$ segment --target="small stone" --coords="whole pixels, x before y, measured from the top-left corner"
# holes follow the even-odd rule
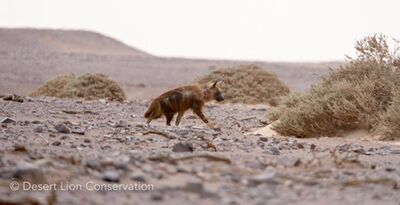
[[[175,144],[172,149],[173,152],[192,152],[194,151],[194,147],[193,147],[192,143],[186,142],[179,142]]]
[[[268,138],[266,137],[259,137],[259,140],[263,142],[268,142]]]
[[[204,187],[202,183],[198,182],[188,182],[185,187],[184,189],[187,191],[201,194],[202,193],[204,192]]]
[[[103,174],[103,175],[102,179],[107,182],[111,182],[118,183],[120,181],[119,174],[117,172],[113,171],[105,171]]]
[[[85,131],[79,130],[74,130],[70,132],[74,133],[72,134],[85,135]]]
[[[304,145],[300,143],[298,143],[296,144],[297,148],[302,149],[304,149]]]
[[[266,153],[273,155],[280,155],[280,152],[278,148],[274,146],[272,146],[268,148],[269,149],[263,152]]]
[[[116,127],[125,128],[129,126],[129,123],[125,120],[120,120],[116,125]]]
[[[11,95],[6,95],[2,97],[3,100],[8,101],[12,100],[13,96]]]
[[[267,172],[253,176],[248,179],[249,184],[252,185],[257,185],[263,183],[274,184],[278,184],[278,181],[276,179],[276,173],[274,171],[271,171]]]
[[[113,148],[109,145],[103,145],[99,148],[104,149],[110,149]]]
[[[45,132],[44,131],[44,127],[42,126],[38,126],[34,128],[34,132],[41,133]]]
[[[65,134],[71,133],[71,129],[68,127],[63,123],[60,123],[54,126],[56,127],[54,127],[58,132],[63,133],[67,133]]]
[[[59,139],[64,140],[69,139],[69,136],[65,135],[63,136]],[[51,137],[50,134],[49,136]]]
[[[310,148],[311,150],[315,150],[316,146],[315,144],[311,144]]]
[[[392,154],[400,154],[400,149],[394,149],[396,150],[392,150],[391,153]]]
[[[11,118],[5,117],[7,118],[2,119],[1,122],[1,123],[5,123],[3,124],[8,123],[16,123],[17,121]]]
[[[32,164],[23,164],[25,165],[20,165],[15,168],[11,173],[11,176],[9,177],[13,178],[18,179],[22,181],[28,181],[32,183],[35,183],[42,184],[47,182],[46,175],[43,170],[39,168],[39,167]]]
[[[213,127],[212,129],[217,132],[222,132],[222,128],[220,127]]]
[[[19,152],[27,152],[27,150],[25,146],[23,145],[16,144],[15,146],[14,144],[14,151]]]
[[[300,158],[295,158],[284,156],[279,158],[278,157],[278,162],[286,167],[296,167],[300,165],[301,165],[302,162]]]
[[[96,159],[88,159],[90,160],[86,160],[85,165],[86,167],[96,170],[101,171],[102,169],[102,164],[100,160]]]
[[[7,95],[3,97],[3,100],[8,101],[13,101],[22,103],[24,100],[22,97],[14,94],[12,95]]]
[[[178,135],[181,136],[185,136],[189,135],[192,131],[189,129],[179,129],[181,130],[177,130],[173,131]]]
[[[61,142],[59,141],[55,141],[51,144],[54,146],[60,146],[61,144]]]
[[[152,191],[151,198],[153,201],[162,201],[164,198],[163,194],[159,191],[154,191],[153,193]]]
[[[106,104],[107,103],[106,99],[99,99],[99,102],[103,104]]]
[[[387,172],[391,172],[395,171],[395,169],[391,167],[386,167],[385,170]]]
[[[90,139],[84,139],[84,143],[91,143]]]
[[[146,179],[144,174],[142,173],[144,172],[138,171],[133,173],[132,173],[130,177],[132,180],[139,182],[146,182]]]

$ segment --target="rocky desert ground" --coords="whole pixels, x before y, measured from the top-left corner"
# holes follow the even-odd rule
[[[212,128],[207,126],[191,113],[187,112],[180,126],[166,127],[163,118],[147,126],[143,114],[153,97],[170,88],[191,82],[198,77],[220,67],[245,63],[241,61],[201,60],[156,57],[127,46],[115,40],[92,32],[21,29],[0,29],[0,119],[0,204],[260,204],[400,204],[400,198],[400,143],[393,141],[377,141],[361,130],[344,137],[325,137],[304,139],[280,136],[269,129],[266,116],[270,109],[268,105],[251,105],[210,103],[204,110],[206,116],[218,125]],[[30,97],[26,95],[40,85],[59,74],[71,73],[80,74],[95,72],[103,73],[120,83],[126,92],[129,100],[122,103],[104,100],[85,101],[78,99],[60,99],[45,97]],[[293,90],[303,91],[329,71],[328,67],[335,67],[341,63],[280,63],[252,62],[272,71]]]

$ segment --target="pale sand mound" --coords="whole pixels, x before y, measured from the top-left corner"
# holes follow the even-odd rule
[[[281,135],[272,129],[272,124],[268,125],[253,132],[252,134],[259,134],[266,137],[281,136]]]
[[[205,83],[216,80],[221,80],[220,89],[225,97],[224,102],[235,103],[255,104],[262,103],[267,103],[273,106],[277,105],[281,96],[286,96],[289,92],[289,88],[284,83],[279,80],[275,74],[270,73],[255,65],[241,65],[236,67],[230,67],[223,69],[217,70],[197,80],[198,83]]]
[[[62,98],[82,98],[88,100],[103,99],[107,99],[121,101],[125,100],[126,96],[124,92],[117,82],[110,79],[106,76],[102,74],[86,74],[81,76],[76,79],[74,75],[70,74],[69,75],[59,76],[43,85],[36,91],[31,94],[31,96],[48,96]]]

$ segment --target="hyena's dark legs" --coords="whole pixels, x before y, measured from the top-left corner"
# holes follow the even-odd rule
[[[171,122],[175,113],[171,112],[167,113],[165,113],[166,119],[166,123],[169,127],[171,124]]]
[[[178,112],[177,118],[176,119],[175,124],[177,127],[180,123],[181,119],[183,116],[184,112]]]
[[[202,120],[203,122],[207,123],[209,122],[204,115],[201,110],[201,107],[198,107],[196,106],[192,108],[194,113],[199,116]]]

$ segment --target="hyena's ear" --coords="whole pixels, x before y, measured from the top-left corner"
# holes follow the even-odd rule
[[[217,80],[216,80],[210,83],[212,85],[209,87],[216,87],[219,83],[220,85],[221,80],[219,79]]]

